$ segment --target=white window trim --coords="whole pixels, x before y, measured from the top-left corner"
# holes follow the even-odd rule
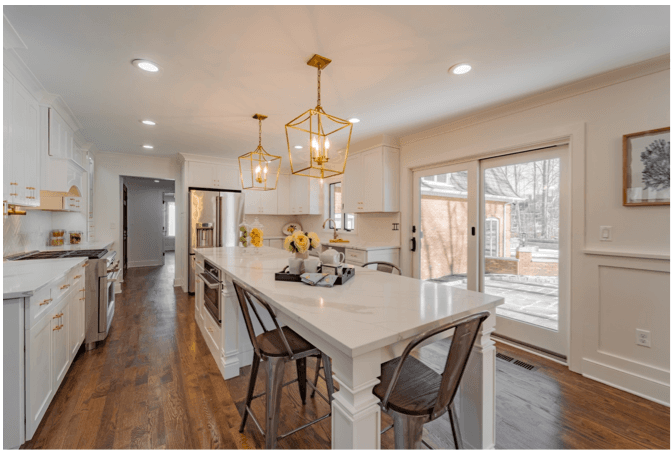
[[[322,223],[329,218],[330,210],[330,184],[340,182],[342,188],[343,179],[343,175],[340,175],[324,179],[322,187],[323,203],[324,208],[323,211]],[[357,214],[353,213],[348,213],[354,216],[355,222],[355,227],[353,231],[346,231],[343,229],[339,229],[337,233],[340,236],[353,238],[358,236],[358,228],[357,228],[359,220]],[[327,227],[323,227],[322,230],[324,234],[333,234],[333,230]]]
[[[486,255],[487,250],[487,246],[486,241],[484,247],[485,257],[489,257],[494,258],[502,256],[499,252],[500,242],[500,220],[496,217],[488,217],[485,219],[485,223],[490,221],[495,222],[496,226],[496,233],[494,237],[496,238],[496,242],[495,255]],[[486,224],[485,225],[485,232],[487,231]],[[485,236],[485,242],[487,239],[486,234]]]

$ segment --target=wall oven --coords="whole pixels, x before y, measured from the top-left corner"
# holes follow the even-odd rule
[[[221,326],[221,310],[223,283],[223,277],[220,270],[206,260],[204,260],[204,272],[199,274],[204,283],[203,288],[204,306],[216,322]]]

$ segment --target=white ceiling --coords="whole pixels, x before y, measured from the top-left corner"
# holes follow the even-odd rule
[[[257,112],[270,116],[264,123],[264,148],[272,153],[286,156],[284,124],[316,104],[316,70],[304,64],[315,52],[334,60],[322,75],[322,104],[327,113],[343,118],[358,117],[362,122],[354,126],[353,143],[382,133],[400,137],[472,112],[669,52],[669,6],[603,7],[465,7],[445,6],[423,7],[278,7],[178,6],[170,7],[4,6],[4,13],[28,47],[17,52],[49,92],[61,95],[82,124],[84,137],[100,150],[149,155],[173,155],[181,151],[234,158],[257,147],[258,124],[250,117]],[[137,57],[155,61],[164,69],[158,74],[143,73],[129,63]],[[474,69],[464,77],[447,74],[449,66],[468,61]],[[138,123],[144,117],[158,122],[151,128]],[[148,152],[141,147],[148,142],[156,147]]]

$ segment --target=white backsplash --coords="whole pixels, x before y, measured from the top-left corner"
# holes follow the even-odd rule
[[[52,229],[52,213],[44,211],[34,211],[28,210],[25,216],[5,216],[3,220],[3,257],[5,256],[38,249],[47,245],[50,233]]]
[[[5,216],[3,222],[3,257],[29,251],[40,249],[48,245],[51,229],[63,229],[67,232],[72,231],[85,231],[85,223],[84,214],[80,213],[28,210],[25,216]]]
[[[392,245],[400,245],[400,231],[392,231],[393,223],[400,223],[400,213],[366,213],[356,215],[356,234],[349,234],[339,231],[338,234],[344,239],[348,239],[353,242],[357,242],[369,244]],[[322,227],[324,219],[320,216],[298,216],[298,220],[305,230],[320,233],[320,237],[325,234]],[[329,238],[321,238],[325,240]]]
[[[245,214],[246,221],[251,224],[257,218],[263,226],[264,237],[271,237],[284,236],[281,229],[288,223],[298,221],[298,217],[289,215],[269,215]]]

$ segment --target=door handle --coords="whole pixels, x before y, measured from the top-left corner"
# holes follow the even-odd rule
[[[411,246],[410,251],[415,252],[416,250],[416,238],[414,237],[412,237],[410,241],[411,242]]]

